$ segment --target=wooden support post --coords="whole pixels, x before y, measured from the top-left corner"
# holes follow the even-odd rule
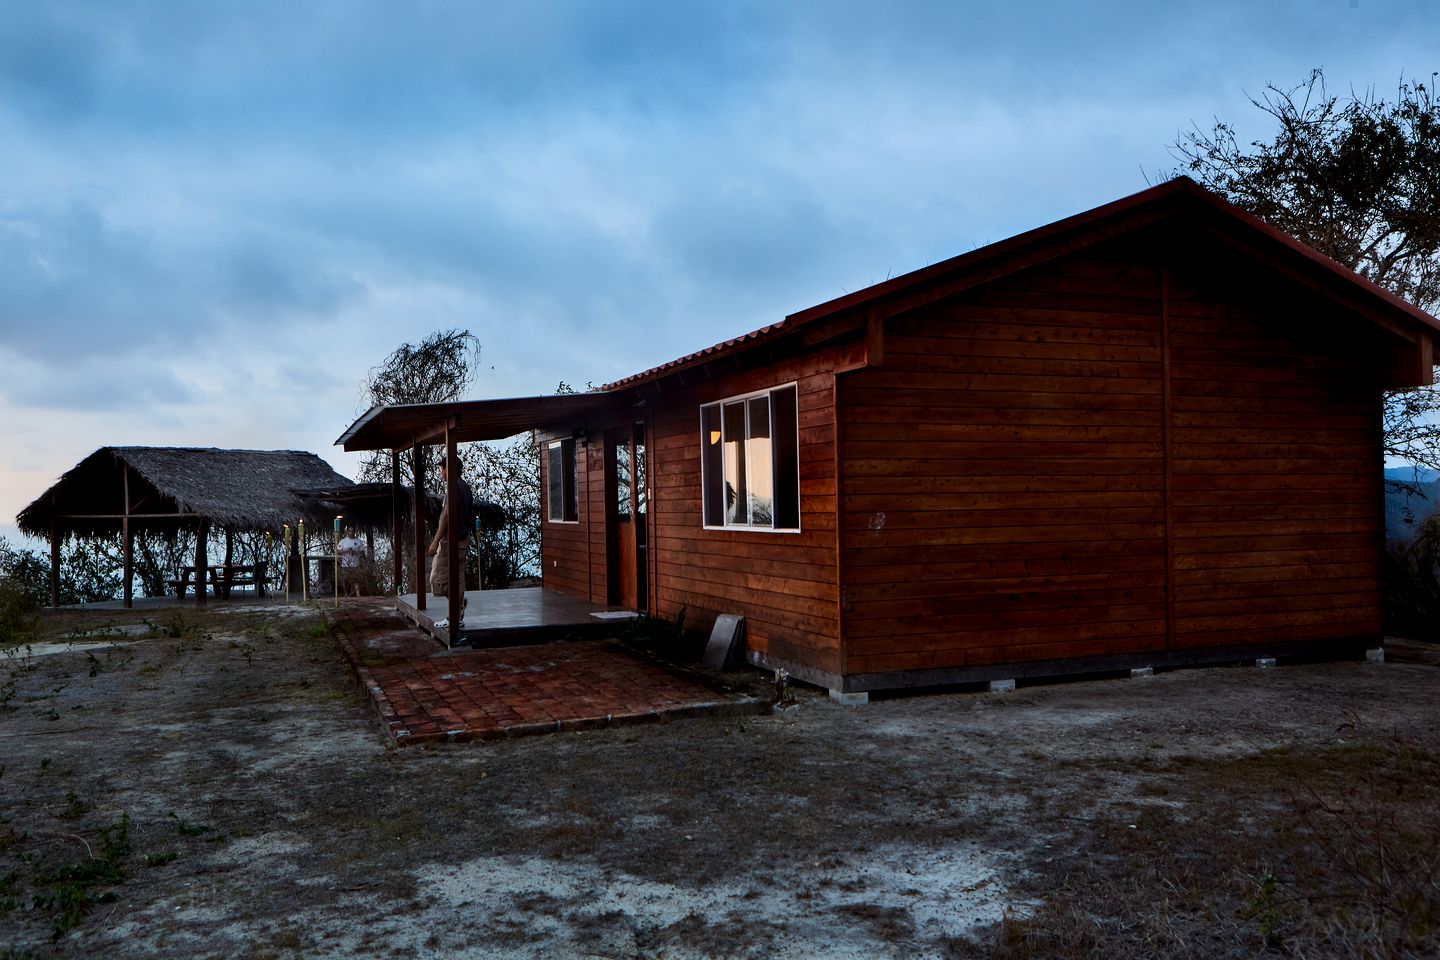
[[[60,607],[59,578],[60,554],[60,534],[58,528],[52,521],[50,532],[50,565],[49,580],[51,607]]]
[[[291,599],[291,595],[307,574],[301,554],[301,547],[299,539],[299,530],[298,526],[291,531],[289,540],[288,555],[286,559],[287,568],[286,579],[286,598],[287,602]]]
[[[449,645],[454,646],[460,638],[460,622],[464,593],[464,574],[465,557],[459,553],[460,536],[459,507],[461,478],[455,440],[447,421],[445,434],[446,492],[446,510],[445,549],[448,560],[448,597]]]
[[[415,556],[415,586],[417,611],[425,611],[427,590],[426,563],[427,554],[425,497],[424,492],[425,471],[423,449],[419,443],[412,446],[412,457],[414,480]]]
[[[208,522],[203,517],[198,520],[195,556],[197,606],[204,607],[207,603],[208,543],[209,529]]]
[[[233,563],[234,536],[232,529],[227,526],[225,530],[225,542],[224,565],[226,569],[221,572],[221,580],[224,584],[223,586],[217,585],[217,594],[228,601],[230,594],[229,578],[233,575],[230,569]]]
[[[128,516],[122,520],[123,554],[123,607],[128,609],[133,607],[133,554],[132,533]]]
[[[122,478],[124,509],[124,515],[122,521],[123,553],[123,585],[122,592],[124,609],[133,608],[133,553],[132,532],[130,524],[131,502],[128,479],[129,471],[128,464],[122,464]]]
[[[392,495],[391,499],[392,519],[392,557],[395,594],[398,598],[403,592],[403,545],[404,535],[400,500],[401,480],[398,450],[391,450]],[[373,548],[370,555],[373,559]]]

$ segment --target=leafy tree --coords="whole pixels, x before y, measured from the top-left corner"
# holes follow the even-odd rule
[[[474,489],[477,501],[491,504],[499,509],[498,523],[483,523],[478,547],[486,586],[504,585],[538,573],[540,561],[539,451],[532,434],[523,434],[501,444],[474,444],[462,455],[462,472]]]
[[[194,562],[194,532],[185,530],[153,530],[141,529],[134,534],[133,547],[133,564],[135,575],[139,581],[142,595],[151,597],[164,596],[171,591],[167,582],[179,578],[180,567]]]
[[[1273,140],[1240,143],[1232,126],[1217,119],[1209,132],[1197,128],[1181,134],[1170,150],[1186,173],[1224,197],[1432,314],[1440,304],[1440,108],[1431,85],[1401,79],[1394,102],[1376,97],[1373,91],[1339,97],[1328,91],[1322,71],[1316,69],[1306,81],[1289,90],[1271,86],[1251,102],[1278,125]],[[1385,454],[1419,466],[1440,467],[1440,393],[1431,387],[1390,394],[1385,409]]]
[[[118,535],[113,537],[69,538],[61,545],[59,579],[60,604],[90,603],[113,599],[120,595],[123,563]],[[49,577],[50,557],[35,550],[14,547],[0,537],[0,593],[5,596],[0,605],[13,604],[17,610],[41,606],[50,603]]]
[[[501,586],[539,570],[539,519],[538,453],[529,434],[505,442],[460,445],[461,475],[474,491],[478,503],[491,505],[482,509],[482,530],[467,563],[471,575],[480,566],[486,586]],[[477,339],[466,330],[437,331],[416,344],[404,343],[368,374],[363,384],[364,400],[370,405],[449,402],[461,399],[474,380],[481,349]],[[387,482],[392,478],[389,453],[377,450],[362,462],[358,475],[360,480]],[[439,445],[423,448],[427,491],[443,496],[438,470],[444,450]],[[410,450],[400,451],[401,483],[414,484],[414,466]],[[408,563],[404,565],[405,577],[413,575]],[[413,533],[407,533],[405,544],[413,543]],[[562,392],[574,392],[562,384]]]
[[[450,330],[433,332],[418,344],[404,343],[368,373],[361,386],[367,406],[450,402],[461,399],[474,380],[480,353],[480,342],[467,330]],[[391,479],[390,457],[385,451],[374,451],[361,463],[359,480],[387,482]],[[423,446],[427,487],[433,492],[439,493],[438,470],[444,449]],[[413,484],[415,472],[410,450],[400,452],[401,482]]]
[[[0,536],[0,644],[13,641],[28,627],[36,610],[48,602],[48,561],[34,551],[14,547],[4,538]]]
[[[121,595],[123,583],[123,550],[120,536],[108,537],[70,538],[62,545],[59,581],[61,604],[91,603],[114,599]]]

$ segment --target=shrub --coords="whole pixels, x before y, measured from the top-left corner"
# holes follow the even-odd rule
[[[0,538],[0,643],[12,640],[29,629],[33,623],[35,613],[44,602],[47,590],[48,565],[33,552],[14,548],[4,538]]]

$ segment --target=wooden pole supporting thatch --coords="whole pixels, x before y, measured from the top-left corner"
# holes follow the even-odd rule
[[[198,520],[195,556],[197,606],[204,607],[207,603],[207,592],[206,583],[208,568],[208,546],[209,526],[205,518]]]
[[[52,523],[50,530],[50,560],[49,583],[51,602],[52,607],[60,606],[59,583],[60,549],[60,533],[58,527]]]
[[[459,555],[459,536],[460,530],[459,515],[460,487],[459,464],[455,436],[447,422],[445,433],[446,493],[446,509],[445,550],[448,561],[448,644],[452,646],[460,639],[460,621],[463,597],[463,586],[464,558]]]
[[[125,517],[122,525],[123,549],[123,585],[122,590],[123,606],[128,609],[133,607],[133,537],[129,518]]]
[[[421,611],[426,609],[427,579],[425,566],[426,558],[426,528],[424,504],[425,469],[421,446],[417,443],[412,446],[412,457],[414,477],[415,557],[416,610]]]
[[[288,602],[298,585],[303,579],[306,572],[303,565],[299,537],[299,530],[295,528],[287,528],[287,553],[286,598]]]
[[[391,450],[392,491],[391,496],[392,524],[392,562],[396,597],[403,593],[403,532],[402,513],[400,501],[400,470],[398,450]],[[373,559],[373,548],[370,555]]]
[[[122,487],[124,514],[122,522],[123,554],[123,606],[128,609],[133,607],[133,546],[130,516],[131,510],[131,503],[128,465],[122,465]]]

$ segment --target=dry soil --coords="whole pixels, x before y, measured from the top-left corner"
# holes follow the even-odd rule
[[[1409,916],[1434,919],[1440,669],[1430,665],[1346,663],[1218,668],[1040,686],[1003,694],[950,690],[843,707],[802,689],[797,707],[754,719],[711,719],[431,748],[389,749],[320,612],[277,607],[193,613],[47,615],[25,645],[4,650],[0,671],[0,957],[653,957],[1252,956],[1268,947],[1322,957],[1372,945],[1426,952],[1435,935],[1379,903],[1375,890],[1415,888]],[[1364,879],[1378,856],[1391,871],[1372,884]]]

